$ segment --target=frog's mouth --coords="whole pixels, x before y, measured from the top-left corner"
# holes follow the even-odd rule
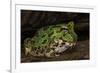
[[[70,42],[72,43],[66,42],[62,41],[64,40],[58,40],[60,41],[56,41],[54,42],[58,44],[55,46],[54,45],[55,51],[55,52],[60,53],[61,53],[67,50],[68,49],[73,47],[74,45],[75,47],[75,43]]]

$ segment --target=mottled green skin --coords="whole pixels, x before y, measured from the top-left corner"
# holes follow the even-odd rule
[[[40,28],[35,35],[36,36],[34,36],[31,38],[26,38],[24,42],[24,47],[28,49],[25,50],[26,56],[28,53],[34,56],[45,56],[49,57],[53,56],[57,56],[56,52],[57,53],[56,51],[55,53],[55,49],[53,45],[57,44],[57,42],[60,43],[57,41],[62,40],[65,44],[65,42],[72,43],[76,43],[77,39],[77,36],[75,32],[74,31],[74,23],[72,22],[67,23],[69,24],[62,24],[52,25]],[[72,44],[71,48],[73,46]],[[50,47],[51,46],[53,47]]]

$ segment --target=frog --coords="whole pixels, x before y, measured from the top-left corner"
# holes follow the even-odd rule
[[[74,29],[74,23],[75,22],[71,21],[67,23],[56,24],[54,25],[50,25],[42,27],[39,29],[37,31],[33,37],[29,38],[29,37],[24,40],[24,44],[25,54],[26,56],[29,55],[37,57],[37,56],[40,57],[42,56],[50,58],[51,57],[60,56],[61,54],[69,49],[74,48],[75,44],[76,46],[77,40],[77,35]]]

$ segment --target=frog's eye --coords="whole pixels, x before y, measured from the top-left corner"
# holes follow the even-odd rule
[[[61,31],[66,32],[68,32],[68,29],[66,28],[61,28]]]
[[[64,32],[68,32],[68,29],[63,29]]]

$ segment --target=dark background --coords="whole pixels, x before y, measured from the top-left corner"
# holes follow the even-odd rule
[[[89,20],[90,14],[88,13],[67,12],[57,12],[43,11],[39,11],[25,10],[21,10],[21,62],[33,62],[48,61],[53,61],[68,60],[82,60],[89,59]],[[64,52],[65,53],[61,55],[63,56],[52,58],[47,58],[41,57],[39,58],[30,56],[26,56],[24,55],[23,42],[25,38],[34,36],[34,33],[40,28],[45,26],[58,24],[61,23],[66,23],[70,21],[74,21],[75,25],[75,32],[77,33],[78,37],[78,41],[76,47],[72,50]]]

